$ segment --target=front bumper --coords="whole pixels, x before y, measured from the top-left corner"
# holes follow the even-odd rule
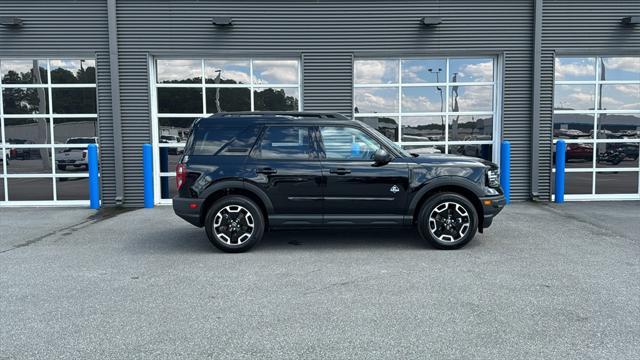
[[[494,217],[499,213],[500,213],[506,204],[506,200],[504,195],[498,195],[494,196],[490,196],[484,197],[479,198],[483,208],[483,216],[482,223],[480,229],[488,228],[492,223]]]
[[[193,225],[198,227],[202,227],[204,222],[202,218],[201,206],[205,200],[199,199],[186,198],[174,197],[173,200],[173,207],[175,214]]]

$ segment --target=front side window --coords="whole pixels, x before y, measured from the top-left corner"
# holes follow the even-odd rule
[[[363,160],[367,161],[372,160],[376,151],[380,148],[380,144],[376,140],[360,130],[349,127],[326,127],[320,127],[320,130],[326,160]]]
[[[312,158],[313,154],[311,146],[311,139],[309,127],[270,126],[265,129],[259,145],[254,152],[253,156],[257,158],[266,159],[275,159],[288,160],[292,159],[299,160],[307,160]]]
[[[392,141],[413,152],[446,153],[478,156],[489,160],[493,158],[494,124],[499,120],[496,105],[496,60],[491,57],[467,57],[358,59],[354,63],[354,117],[377,130]]]

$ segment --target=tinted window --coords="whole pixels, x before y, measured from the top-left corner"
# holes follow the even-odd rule
[[[380,147],[378,142],[365,133],[357,129],[348,127],[320,127],[326,159],[333,160],[372,160],[373,156]]]
[[[256,157],[267,159],[310,159],[312,156],[309,131],[309,127],[283,127],[275,126],[266,128],[259,147],[256,152]]]
[[[199,128],[194,131],[193,145],[191,146],[190,155],[215,155],[220,149],[220,148],[233,139],[244,129],[242,128],[216,127],[207,127],[205,128]]]

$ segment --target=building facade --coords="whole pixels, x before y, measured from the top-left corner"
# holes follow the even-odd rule
[[[88,205],[88,181],[83,149],[90,141],[99,143],[102,206],[141,206],[143,201],[142,144],[153,143],[156,203],[167,203],[175,192],[174,168],[192,120],[220,111],[300,110],[338,112],[361,119],[407,149],[422,153],[454,153],[500,161],[499,143],[503,140],[511,141],[511,199],[552,200],[554,142],[563,138],[567,143],[566,199],[640,199],[640,166],[637,159],[640,140],[640,23],[640,2],[633,0],[610,2],[589,0],[385,1],[245,1],[77,0],[37,1],[4,0],[0,4],[1,138],[0,206],[51,204]]]

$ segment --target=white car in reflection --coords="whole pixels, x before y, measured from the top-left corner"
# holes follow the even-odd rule
[[[71,147],[64,149],[56,154],[56,165],[58,170],[65,171],[68,167],[81,168],[88,168],[87,149],[86,147]],[[98,144],[98,137],[73,137],[66,140],[66,144],[71,145],[79,145]]]

